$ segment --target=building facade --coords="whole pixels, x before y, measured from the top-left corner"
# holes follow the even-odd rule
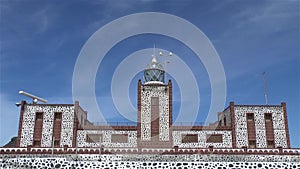
[[[148,64],[144,71],[144,82],[139,80],[137,86],[138,102],[137,109],[138,107],[137,117],[138,121],[136,125],[115,125],[111,126],[105,125],[100,126],[92,124],[87,118],[87,112],[82,109],[77,101],[73,104],[29,104],[22,100],[21,106],[19,128],[16,147],[52,148],[50,147],[86,148],[97,148],[101,147],[109,152],[147,152],[157,150],[166,151],[175,150],[208,149],[263,149],[290,148],[290,142],[286,108],[286,104],[282,103],[279,105],[235,105],[233,101],[224,111],[218,113],[218,121],[210,125],[194,126],[177,126],[172,124],[172,81],[165,82],[165,71],[162,65],[153,57],[152,61]]]

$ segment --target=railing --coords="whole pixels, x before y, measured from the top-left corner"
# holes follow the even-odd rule
[[[137,126],[137,122],[91,122],[92,125],[97,126]],[[213,123],[199,122],[176,122],[171,125],[176,126],[206,126],[213,125]]]
[[[95,126],[137,126],[137,122],[93,122],[90,124],[93,124]],[[171,125],[176,126],[207,126],[212,125],[212,123],[198,122],[176,122]]]
[[[176,122],[171,125],[176,126],[206,126],[210,124],[211,123],[199,122]]]
[[[137,126],[137,123],[135,122],[93,122],[92,124],[95,126]]]
[[[100,157],[104,161],[140,161],[146,159],[149,161],[216,161],[235,162],[242,161],[253,162],[257,161],[262,162],[299,162],[300,158],[300,149],[283,149],[287,151],[279,152],[272,152],[266,153],[261,149],[257,149],[258,153],[250,152],[240,149],[212,149],[214,150],[206,149],[164,149],[156,149],[142,150],[142,152],[138,152],[137,148],[128,148],[127,150],[113,149],[108,152],[106,151],[100,155],[98,149],[92,149],[92,148],[87,151],[83,151],[81,148],[77,155],[74,150],[65,152],[56,152],[51,155],[49,150],[47,154],[45,153],[29,152],[31,151],[20,153],[0,153],[0,161],[5,161],[10,158],[26,158],[24,159],[33,158],[35,159],[40,158],[62,158],[66,160],[74,161],[81,160],[88,161],[99,160]],[[159,157],[158,154],[162,154]],[[259,158],[256,156],[259,155]]]

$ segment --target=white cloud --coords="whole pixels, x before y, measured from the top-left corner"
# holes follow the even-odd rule
[[[290,29],[295,27],[299,21],[299,3],[295,1],[267,1],[266,5],[257,6],[253,8],[245,8],[239,13],[233,16],[232,19],[237,20],[236,28],[246,30],[242,33],[247,33],[250,28],[254,33],[253,29],[254,30],[259,30],[255,33],[269,34],[284,30]]]

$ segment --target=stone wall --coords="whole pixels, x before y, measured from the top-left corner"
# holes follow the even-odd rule
[[[256,136],[256,147],[259,148],[267,148],[266,130],[265,125],[265,118],[263,114],[268,113],[272,114],[272,118],[274,131],[274,139],[275,147],[280,147],[287,148],[287,145],[286,130],[284,122],[285,122],[284,117],[283,107],[279,106],[241,106],[235,105],[234,110],[235,114],[236,132],[236,144],[237,148],[241,148],[245,146],[248,147],[248,142],[247,123],[246,114],[249,113],[253,113],[254,115],[255,126]]]
[[[78,147],[100,147],[100,143],[103,147],[107,148],[112,147],[137,147],[137,131],[126,131],[108,130],[78,130],[77,133],[77,135]],[[114,143],[111,138],[112,134],[127,134],[128,136],[128,142],[124,143]],[[100,142],[95,142],[91,143],[87,142],[86,137],[87,139],[87,134],[101,134],[102,136],[101,144]]]
[[[74,114],[74,106],[70,105],[25,105],[25,107],[22,124],[20,143],[20,147],[24,147],[28,146],[33,145],[33,138],[34,132],[35,118],[36,112],[43,112],[43,126],[41,138],[41,147],[51,147],[52,145],[53,129],[54,113],[57,112],[61,112],[62,114],[62,122],[60,146],[68,145],[70,148],[72,145],[73,130]]]
[[[209,148],[207,147],[212,146],[215,148],[231,148],[232,146],[232,136],[231,131],[203,131],[205,130],[199,131],[194,131],[190,130],[192,131],[173,131],[173,142],[174,146],[178,146],[180,148]],[[206,135],[208,134],[221,134],[223,138],[223,142],[221,143],[207,143],[206,140]],[[198,135],[198,142],[196,143],[182,143],[182,136],[186,135],[184,134],[194,134]]]
[[[144,141],[150,141],[152,136],[151,133],[151,97],[158,97],[159,99],[159,141],[169,141],[170,136],[168,135],[170,134],[169,129],[170,122],[169,121],[169,96],[168,87],[166,86],[162,86],[148,85],[150,86],[145,85],[142,90],[141,93],[141,140]]]
[[[73,168],[79,169],[88,168],[163,168],[167,169],[170,168],[175,169],[184,168],[188,169],[193,168],[203,168],[212,169],[219,168],[223,169],[246,168],[266,168],[264,169],[273,168],[300,168],[300,156],[279,156],[269,155],[265,156],[241,155],[240,156],[230,155],[225,156],[223,155],[130,155],[132,156],[124,155],[104,155],[100,156],[94,155],[83,155],[63,157],[30,157],[30,154],[28,157],[0,158],[0,168],[43,168],[47,169],[58,168],[66,169]]]

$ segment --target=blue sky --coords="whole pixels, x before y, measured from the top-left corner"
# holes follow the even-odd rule
[[[159,12],[171,14],[184,19],[198,27],[210,40],[218,53],[225,71],[227,91],[226,96],[226,107],[231,100],[238,104],[265,104],[263,86],[262,72],[266,72],[267,88],[269,104],[278,105],[282,102],[286,102],[292,147],[300,147],[300,138],[297,131],[300,127],[299,119],[300,107],[300,49],[299,1],[293,0],[244,1],[238,0],[228,0],[162,1],[151,0],[135,1],[112,1],[66,1],[40,1],[36,0],[30,1],[0,0],[0,69],[1,73],[0,92],[0,145],[4,145],[12,137],[17,135],[19,119],[19,109],[14,105],[21,100],[30,100],[18,94],[18,90],[24,90],[44,98],[51,103],[73,103],[72,92],[72,80],[74,68],[81,49],[89,38],[100,28],[118,18],[135,13],[148,12]],[[211,95],[211,89],[208,74],[203,64],[191,49],[183,43],[173,38],[157,34],[141,34],[124,39],[110,49],[100,64],[97,73],[95,83],[95,92],[99,106],[107,121],[129,121],[118,112],[114,105],[111,93],[111,81],[115,70],[122,61],[129,55],[140,50],[152,48],[154,43],[160,49],[171,51],[182,59],[192,71],[196,79],[200,94],[200,107],[198,111],[197,121],[204,122],[209,110]],[[132,105],[136,106],[136,90],[137,80],[142,78],[142,72],[138,72],[132,80],[128,91]],[[174,81],[174,114],[179,113],[181,98],[178,84]],[[92,117],[96,113],[90,112],[88,117]],[[144,59],[151,61],[150,54]],[[132,68],[137,65],[127,65]],[[88,106],[83,108],[89,111]],[[168,67],[172,68],[172,62]],[[121,24],[119,29],[123,29]]]

